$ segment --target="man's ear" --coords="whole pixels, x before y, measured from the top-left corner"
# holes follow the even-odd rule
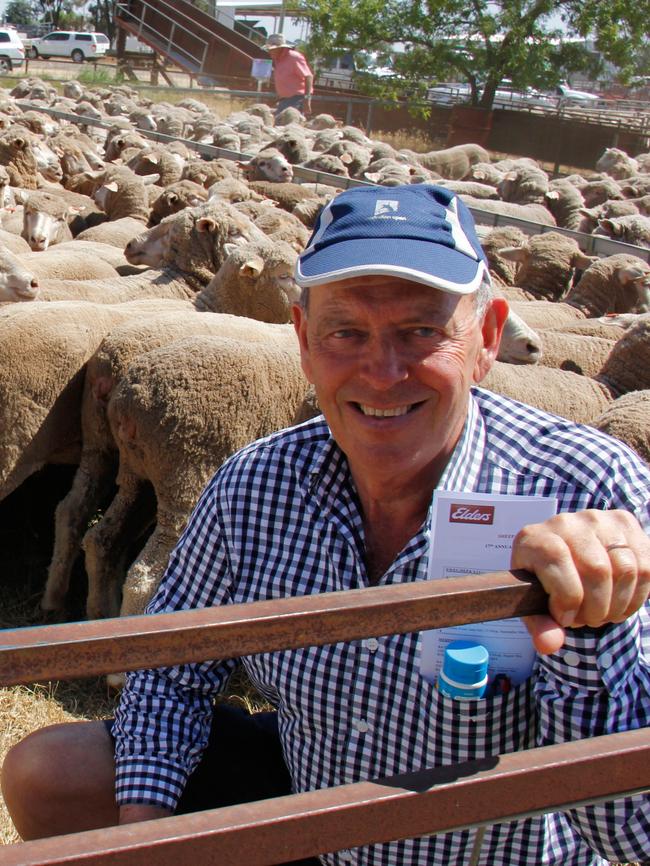
[[[479,384],[488,373],[496,359],[504,326],[509,313],[509,308],[506,300],[502,298],[493,298],[488,305],[481,327],[483,342],[476,359],[473,378],[475,383]]]
[[[307,330],[307,316],[304,308],[299,304],[292,305],[292,319],[298,340],[301,358],[301,365],[306,378],[309,382],[313,384],[313,380],[311,376],[311,370],[309,344]]]

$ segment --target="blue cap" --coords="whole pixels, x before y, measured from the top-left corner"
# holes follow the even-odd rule
[[[458,196],[449,190],[430,184],[415,184],[393,187],[356,187],[336,195],[321,212],[308,245],[299,258],[296,268],[296,283],[304,287],[371,275],[393,276],[430,286],[445,292],[462,295],[475,292],[488,271],[486,258],[479,242],[470,211]]]
[[[481,682],[487,675],[489,656],[487,649],[482,645],[470,640],[457,640],[449,643],[445,650],[443,671],[446,678],[460,684],[472,684]]]

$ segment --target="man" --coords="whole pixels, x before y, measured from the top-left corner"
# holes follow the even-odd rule
[[[276,115],[288,107],[294,107],[305,114],[311,114],[311,97],[313,89],[313,74],[304,56],[284,40],[283,34],[272,34],[263,47],[270,53],[273,64],[273,77],[275,90],[279,98],[276,107]]]
[[[490,297],[486,264],[468,211],[455,194],[429,184],[393,188],[357,188],[341,193],[325,208],[296,270],[304,294],[293,312],[304,368],[325,415],[246,447],[226,463],[206,489],[174,553],[150,610],[154,612],[427,579],[431,499],[436,489],[555,497],[560,514],[521,531],[513,543],[512,567],[533,570],[549,593],[550,616],[531,617],[527,624],[538,655],[530,674],[507,694],[468,704],[445,697],[419,675],[419,634],[410,634],[258,655],[241,660],[251,678],[278,711],[259,718],[259,731],[251,733],[251,721],[212,712],[212,696],[223,688],[238,661],[193,664],[130,674],[112,730],[116,759],[114,776],[113,743],[102,723],[57,726],[32,735],[12,750],[4,765],[3,792],[20,833],[28,838],[170,815],[181,797],[181,810],[217,806],[229,784],[232,753],[263,755],[280,742],[294,791],[331,786],[649,724],[650,715],[648,584],[650,580],[649,506],[650,472],[630,450],[600,433],[475,388],[493,364],[507,311],[506,302]],[[638,797],[490,827],[482,843],[481,862],[492,864],[600,864],[606,859],[635,860],[649,856],[650,802]],[[465,831],[324,855],[324,864],[445,865],[468,863],[476,834]],[[285,791],[279,772],[267,766],[250,771],[250,786],[262,781],[277,794]]]

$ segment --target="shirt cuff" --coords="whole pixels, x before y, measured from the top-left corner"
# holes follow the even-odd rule
[[[118,806],[135,803],[160,806],[174,811],[186,784],[187,776],[174,765],[158,760],[131,757],[117,759],[116,764],[115,795]]]
[[[539,662],[542,669],[561,683],[583,690],[590,691],[605,689],[613,698],[624,689],[629,679],[637,670],[641,654],[640,639],[640,626],[637,614],[623,622],[612,624],[596,629],[589,628],[567,629],[565,643],[556,654],[539,656]]]

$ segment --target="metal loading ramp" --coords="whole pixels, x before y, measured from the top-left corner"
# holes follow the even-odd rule
[[[189,73],[202,79],[202,83],[219,82],[220,77],[250,77],[253,60],[269,60],[269,55],[258,44],[214,19],[185,0],[122,0],[114,5],[115,24],[125,32],[138,38],[156,53]]]

